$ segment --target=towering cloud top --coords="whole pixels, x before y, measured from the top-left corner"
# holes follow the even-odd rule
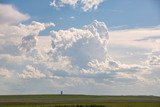
[[[67,30],[51,31],[52,41],[52,46],[53,48],[57,48],[64,47],[66,50],[69,46],[70,47],[75,43],[81,39],[84,39],[85,37],[85,42],[88,38],[88,40],[97,41],[97,43],[99,43],[103,45],[105,46],[103,47],[107,47],[104,45],[108,45],[106,44],[107,42],[109,37],[108,32],[108,30],[104,22],[98,22],[96,19],[94,22],[89,25],[85,25],[82,29],[71,28]]]
[[[109,37],[108,32],[108,30],[104,22],[98,22],[96,19],[94,22],[89,25],[85,25],[82,29],[71,28],[67,30],[51,31],[51,35],[53,39],[52,40],[52,46],[54,49],[56,45],[57,49],[59,47],[65,47],[65,48],[69,47],[74,43],[80,39],[88,38],[86,39],[97,38],[99,42],[100,43],[101,43],[105,45],[106,45],[107,42]]]
[[[89,62],[95,59],[99,61],[105,61],[106,57],[107,55],[108,57],[107,50],[107,45],[109,36],[108,34],[108,30],[106,25],[104,22],[100,22],[96,20],[94,22],[88,25],[83,26],[81,29],[71,28],[67,30],[51,31],[52,43],[52,50],[53,50],[50,54],[52,53],[53,58],[57,57],[57,52],[59,56],[60,55],[62,55],[64,57],[69,57],[71,60],[71,62],[81,69],[86,68]]]
[[[89,24],[91,25],[86,25],[85,24],[84,29],[88,29],[89,30],[95,35],[97,35],[97,33],[100,37],[108,39],[109,38],[108,31],[106,24],[104,22],[100,22],[96,20],[94,20],[93,23]]]

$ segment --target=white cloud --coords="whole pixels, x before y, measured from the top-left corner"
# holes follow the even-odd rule
[[[71,16],[70,19],[75,19],[75,17],[73,16]]]
[[[151,68],[158,66],[159,66],[160,62],[159,58],[160,54],[160,28],[156,27],[153,27],[149,28],[144,28],[128,29],[124,30],[110,31],[110,35],[113,35],[111,36],[110,37],[110,45],[113,46],[119,46],[127,48],[129,50],[125,50],[129,52],[129,51],[137,49],[137,50],[132,52],[136,53],[137,52],[137,56],[141,58],[142,59],[135,59],[137,60],[141,60],[143,64],[144,63],[148,65],[150,69]],[[135,57],[135,54],[134,54],[131,56]],[[143,62],[142,60],[143,58]],[[118,38],[119,37],[121,38]],[[143,51],[144,50],[146,51]]]
[[[20,25],[21,31],[22,32],[26,34],[27,35],[22,38],[22,43],[19,44],[18,48],[21,54],[25,54],[24,53],[29,57],[38,58],[42,58],[42,56],[38,49],[37,48],[38,38],[37,40],[40,31],[44,30],[48,27],[53,26],[55,26],[54,23],[42,23],[33,21],[30,25],[26,26],[27,25],[21,25],[23,24]]]
[[[51,52],[49,54],[49,59],[45,62],[43,63],[46,64],[47,67],[51,69],[51,71],[64,71],[69,73],[73,73],[75,71],[73,70],[77,70],[75,69],[74,69],[71,63],[71,62],[70,58],[66,56],[56,55]]]
[[[150,57],[149,63],[151,64],[149,65],[160,65],[160,56],[157,56],[153,55],[155,56]]]
[[[22,73],[18,73],[18,75],[20,78],[27,79],[33,78],[37,79],[44,78],[47,76],[40,71],[34,67],[30,65],[27,65],[26,68]]]
[[[148,58],[146,62],[149,66],[160,66],[160,51],[155,51],[157,52],[153,52],[149,54],[148,53]]]
[[[55,8],[64,7],[65,5],[69,5],[75,7],[76,3],[77,5],[78,0],[53,0],[50,4],[50,6],[57,7]]]
[[[55,26],[54,23],[42,23],[34,21],[29,25],[19,24],[19,23],[28,19],[29,19],[29,16],[25,14],[21,13],[12,6],[13,5],[0,4],[0,38],[0,53],[3,54],[7,54],[18,55],[19,53],[18,45],[20,44],[21,40],[25,36],[32,35],[35,41],[35,45],[36,45],[37,41],[36,42],[36,37],[37,37],[40,31],[44,30],[48,27],[53,26]],[[27,41],[23,39],[23,47],[26,42]],[[29,49],[29,45],[31,45],[31,41],[30,44],[26,44],[28,47],[24,47]],[[34,48],[34,51],[37,52],[35,49],[35,46],[33,46],[31,47]],[[22,48],[22,47],[20,48],[21,50]]]
[[[9,78],[13,75],[12,74],[8,69],[4,68],[0,68],[0,78]]]
[[[70,72],[73,76],[73,77],[77,76],[83,78],[93,79],[96,82],[100,81],[105,84],[112,81],[117,82],[120,80],[117,77],[118,73],[124,73],[122,74],[127,75],[126,77],[122,76],[121,78],[126,79],[127,78],[128,80],[131,79],[133,83],[136,81],[141,81],[141,77],[142,79],[144,73],[145,75],[148,70],[149,69],[145,66],[135,65],[123,64],[119,63],[121,62],[115,61],[109,56],[107,48],[109,35],[108,34],[108,30],[104,22],[99,22],[95,20],[94,22],[89,25],[85,25],[82,29],[71,28],[67,30],[52,31],[51,33],[52,39],[52,52],[50,53],[51,57],[50,58],[55,60],[56,57],[60,56],[65,57],[69,57],[69,63],[67,63],[73,66],[71,67],[77,67],[77,69],[73,71],[77,73]],[[129,83],[131,81],[122,81],[123,82]],[[133,73],[137,73],[132,76]]]
[[[59,30],[58,32],[54,31],[51,31],[51,35],[53,39],[51,40],[53,41],[52,44],[52,48],[57,48],[64,47],[66,49],[72,46],[72,44],[76,42],[80,39],[87,38],[85,39],[95,38],[99,40],[97,40],[100,44],[104,45],[104,48],[106,48],[107,42],[109,37],[108,36],[108,31],[106,26],[105,23],[101,22],[99,22],[95,20],[92,24],[87,26],[87,25],[85,26],[81,29],[71,28],[67,30]]]
[[[14,70],[17,75],[13,75],[17,84],[23,84],[24,81],[27,82],[27,86],[32,87],[32,84],[36,84],[37,81],[41,81],[40,85],[42,86],[45,84],[49,85],[53,88],[63,88],[84,86],[88,85],[95,86],[99,85],[100,86],[127,85],[133,85],[137,83],[142,84],[150,83],[154,82],[155,84],[159,83],[159,79],[152,79],[150,68],[147,67],[147,65],[129,64],[123,63],[112,58],[113,55],[108,53],[108,48],[111,44],[108,44],[109,40],[108,29],[104,22],[98,22],[96,19],[92,24],[86,25],[79,29],[75,28],[71,28],[66,30],[52,31],[50,32],[50,36],[39,36],[39,32],[54,24],[48,24],[44,23],[36,22],[35,21],[28,25],[21,24],[17,26],[15,25],[7,25],[9,29],[3,32],[0,37],[1,41],[6,41],[0,47],[2,50],[0,56],[0,67],[3,68],[4,67],[9,70]],[[141,37],[135,36],[131,39],[122,34],[127,34],[132,31],[122,30],[124,31],[110,31],[110,37],[114,44],[126,46],[125,42],[129,44],[129,46],[133,46],[134,41],[141,42],[136,40],[145,36],[140,30],[139,33],[142,33]],[[2,46],[6,46],[10,49],[13,48],[13,50],[8,51],[4,50],[5,48]],[[154,30],[151,33],[158,34],[158,31]],[[36,58],[40,54],[43,58]],[[136,36],[137,35],[137,31],[133,30]],[[10,51],[16,51],[18,52],[16,54]],[[17,38],[16,43],[11,43],[15,41],[15,38]],[[11,47],[14,44],[15,48]],[[127,37],[129,40],[130,42],[127,41]]]
[[[29,15],[25,14],[24,14],[20,12],[15,8],[11,5],[5,4],[0,4],[0,24],[17,24],[18,23],[26,20],[29,19]]]
[[[64,47],[66,49],[68,48],[75,42],[79,39],[83,38],[83,36],[86,36],[86,38],[89,38],[93,36],[92,33],[87,30],[84,30],[72,28],[68,30],[59,30],[58,32],[52,31],[51,34],[53,38],[52,40],[53,42],[52,41],[52,46],[53,48],[57,48]]]
[[[82,29],[71,28],[67,30],[52,31],[51,33],[52,39],[52,56],[55,57],[56,55],[56,54],[64,56],[70,57],[72,64],[73,64],[81,68],[83,65],[83,67],[87,65],[88,61],[92,60],[90,59],[94,59],[103,60],[106,56],[107,49],[108,35],[108,31],[106,25],[102,22],[94,21],[92,24],[84,26]],[[95,53],[98,51],[100,51],[100,53]],[[103,33],[100,32],[103,31]]]
[[[101,83],[106,84],[110,83],[127,84],[133,84],[137,82],[140,83],[145,82],[149,82],[145,79],[144,75],[149,73],[148,72],[149,68],[147,66],[135,65],[130,65],[122,64],[119,62],[117,62],[112,59],[106,59],[106,61],[104,62],[100,62],[96,60],[94,60],[88,63],[89,68],[87,69],[82,69],[80,72],[85,75],[83,75],[84,77],[86,76],[90,78],[94,78],[96,82],[97,81],[101,81]]]
[[[75,7],[80,5],[83,10],[83,11],[87,12],[85,11],[89,11],[93,9],[97,9],[99,4],[103,2],[103,0],[53,0],[50,4],[50,6],[52,6],[56,8],[65,7],[63,6],[68,5],[74,8],[75,8]]]
[[[40,32],[51,26],[54,26],[54,23],[42,23],[34,21],[32,23],[28,25],[20,24],[16,26],[17,25],[5,25],[2,27],[0,27],[0,29],[2,36],[0,38],[0,44],[1,44],[0,48],[1,52],[0,53],[13,54],[24,54],[24,52],[30,56],[32,55],[34,57],[39,57],[41,56],[37,49],[37,45],[38,41],[37,37],[39,36],[39,32]]]
[[[154,42],[156,41],[152,42],[154,41],[149,39],[156,36],[159,36],[160,34],[160,30],[159,28],[155,28],[153,27],[151,28],[141,28],[129,29],[110,31],[110,43],[113,45],[125,46],[129,47],[133,47],[142,48],[149,49],[153,50],[151,49],[155,48],[155,46],[157,47],[158,42]],[[148,40],[142,40],[145,39],[148,38]]]
[[[119,62],[114,61],[110,59],[106,59],[105,61],[101,62],[100,62],[97,60],[93,60],[88,63],[88,66],[95,70],[95,72],[98,72],[96,73],[101,72],[110,72],[110,70],[114,70],[119,69],[120,64],[119,63]]]
[[[45,30],[47,27],[54,26],[56,25],[53,23],[42,23],[34,21],[31,21],[33,22],[29,25],[20,24],[19,27],[21,28],[21,32],[22,32],[27,35],[33,35],[37,36],[38,35],[40,31]]]
[[[123,84],[124,84],[128,83],[126,82],[123,81],[128,81],[128,82],[129,85],[131,81],[132,82],[135,84],[136,83],[141,84],[142,83],[146,83],[144,84],[148,83],[147,79],[143,77],[145,76],[141,75],[138,75],[134,73],[129,73],[117,72],[117,74],[115,76],[116,81],[117,81]]]
[[[83,4],[82,8],[84,11],[88,11],[93,9],[97,9],[99,4],[103,2],[103,0],[81,0],[82,6]]]

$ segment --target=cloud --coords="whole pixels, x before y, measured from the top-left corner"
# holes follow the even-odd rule
[[[91,79],[96,82],[100,82],[104,84],[111,83],[111,82],[120,83],[119,81],[120,77],[119,73],[124,73],[122,74],[127,76],[123,76],[122,75],[121,80],[123,79],[128,81],[121,81],[121,83],[129,83],[127,84],[133,83],[137,81],[141,81],[142,77],[143,79],[143,74],[148,71],[148,68],[145,66],[122,64],[118,61],[113,60],[108,53],[108,49],[107,49],[109,38],[107,26],[102,22],[98,22],[96,19],[94,22],[88,25],[86,25],[80,29],[72,28],[66,30],[52,31],[51,30],[52,42],[52,50],[50,53],[50,59],[56,60],[55,58],[60,56],[63,57],[68,57],[70,63],[67,64],[69,64],[76,68],[73,73],[73,70],[70,75],[66,75],[66,77],[77,77],[85,79]],[[131,74],[136,73],[133,75]],[[119,75],[118,77],[116,76]],[[130,79],[131,81],[128,80]]]
[[[103,56],[104,58],[106,55],[107,49],[108,35],[108,31],[106,26],[105,23],[101,22],[99,22],[95,20],[92,24],[84,26],[82,29],[71,28],[67,30],[65,30],[53,31],[51,32],[52,40],[52,47],[55,53],[52,54],[54,54],[58,53],[59,54],[67,56],[73,58],[74,62],[72,63],[80,64],[81,66],[84,65],[84,67],[87,63],[87,61],[93,58],[98,58],[98,60],[103,60]],[[97,54],[96,55],[96,51],[101,51],[101,53]],[[104,33],[101,33],[102,32]]]
[[[16,25],[5,25],[2,27],[0,27],[0,29],[2,36],[0,38],[0,44],[1,44],[0,48],[1,52],[0,53],[7,54],[15,54],[13,55],[19,54],[23,54],[25,52],[27,54],[32,54],[35,58],[37,55],[37,57],[41,56],[37,50],[36,45],[37,47],[37,42],[38,42],[37,38],[40,32],[44,30],[49,27],[54,26],[55,26],[54,23],[42,23],[34,21],[31,24],[27,25],[22,24]]]
[[[27,48],[33,48],[35,48],[31,50],[36,52],[33,53],[38,53],[36,49],[36,47],[37,43],[36,38],[38,35],[40,31],[44,30],[48,27],[53,26],[55,26],[54,23],[42,23],[34,21],[29,25],[20,24],[20,22],[27,21],[25,20],[29,19],[29,16],[20,12],[15,8],[12,5],[0,4],[0,10],[3,10],[1,11],[0,12],[0,54],[7,54],[14,55],[18,55],[23,52],[22,51],[23,50],[27,50]],[[32,46],[28,46],[31,45],[31,42],[27,44],[27,37],[25,36],[31,37],[34,42],[35,39],[35,42],[34,47],[32,42]],[[22,38],[23,38],[22,45],[18,46],[21,42]],[[26,49],[23,48],[24,47],[26,48]],[[29,41],[32,39],[28,40]],[[21,52],[19,51],[20,50],[21,50]]]
[[[75,17],[73,16],[71,16],[70,19],[75,19]]]
[[[26,20],[29,19],[29,15],[25,14],[24,14],[20,12],[15,8],[11,5],[7,4],[0,4],[0,24],[17,24],[18,23]]]
[[[64,7],[65,5],[69,5],[75,7],[76,3],[77,5],[78,0],[53,0],[50,4],[50,6],[57,7],[55,8]]]
[[[33,78],[38,79],[47,77],[44,75],[46,74],[41,73],[41,71],[40,71],[34,67],[30,65],[27,65],[25,70],[20,74],[20,72],[18,75],[19,77],[24,79]]]
[[[160,35],[160,29],[158,28],[153,27],[151,28],[141,28],[129,29],[110,31],[110,35],[113,35],[110,38],[110,43],[114,45],[125,46],[138,48],[151,49],[155,48],[155,43],[152,42],[153,40],[153,38],[154,38]],[[144,39],[147,39],[147,41],[142,40]],[[156,45],[157,43],[156,41]],[[155,38],[154,40],[155,41]],[[156,40],[157,41],[157,38]]]
[[[47,53],[45,53],[41,56],[45,56],[45,58],[40,60],[36,58],[36,63],[34,63],[35,58],[33,54],[38,53],[34,51],[31,51],[38,47],[37,46],[36,42],[38,38],[34,35],[31,35],[27,36],[22,39],[22,44],[19,46],[23,45],[23,40],[25,45],[26,46],[30,46],[29,48],[25,47],[22,48],[27,49],[29,50],[23,53],[28,57],[32,56],[33,59],[31,64],[35,66],[39,69],[39,65],[43,65],[44,66],[40,68],[45,70],[41,72],[49,79],[69,79],[68,82],[72,78],[85,80],[90,80],[90,79],[96,83],[101,83],[105,84],[114,82],[115,83],[129,84],[134,83],[137,81],[142,81],[143,79],[143,83],[145,79],[144,79],[143,75],[145,75],[148,70],[146,66],[123,64],[121,62],[113,60],[108,53],[108,48],[107,50],[109,36],[107,26],[102,22],[98,22],[96,19],[94,22],[88,25],[83,26],[81,29],[71,28],[66,30],[52,31],[50,32],[51,38],[51,50]],[[28,75],[28,72],[25,71],[21,74],[25,74]],[[26,54],[28,51],[34,53],[32,54]],[[33,76],[33,78],[37,78],[35,77]],[[26,40],[23,39],[27,39],[26,43]],[[41,53],[43,52],[38,51]],[[32,71],[34,71],[33,68]]]
[[[146,62],[149,66],[159,66],[160,64],[160,51],[155,51],[157,52],[153,52],[149,54],[148,53],[148,58]]]
[[[83,4],[82,8],[84,11],[88,11],[93,9],[97,9],[99,4],[103,2],[103,0],[81,0],[82,6]]]
[[[160,29],[157,27],[153,27],[151,28],[142,28],[130,29],[122,30],[112,31],[109,33],[113,36],[111,38],[110,36],[111,45],[115,45],[123,47],[127,47],[128,51],[132,49],[133,50],[135,50],[135,48],[137,52],[137,56],[139,53],[139,57],[143,58],[144,63],[148,65],[151,69],[154,66],[158,66],[160,61],[159,62],[160,48]],[[117,38],[118,36],[122,37],[118,39]],[[132,55],[134,55],[135,52],[133,52]],[[128,36],[129,35],[131,36]],[[143,52],[140,52],[141,51]]]
[[[38,87],[41,87],[47,84],[47,90],[49,85],[50,89],[60,88],[67,89],[71,88],[88,86],[96,86],[101,87],[124,85],[128,87],[128,85],[134,85],[138,83],[141,84],[146,85],[146,83],[152,84],[153,81],[155,84],[159,84],[159,79],[154,78],[153,80],[150,75],[152,72],[147,64],[145,65],[141,64],[129,64],[121,62],[116,59],[112,58],[113,55],[109,53],[108,47],[110,46],[109,39],[119,39],[114,37],[115,35],[109,37],[109,34],[107,26],[104,22],[100,22],[96,20],[91,23],[91,24],[83,26],[82,28],[70,28],[65,30],[51,31],[50,32],[49,36],[39,36],[39,32],[43,31],[49,27],[55,25],[52,23],[42,23],[34,21],[27,25],[23,24],[17,25],[7,25],[7,29],[1,34],[0,39],[2,41],[0,47],[1,51],[0,56],[0,68],[4,69],[5,68],[9,71],[15,71],[11,73],[15,74],[9,76],[14,79],[9,79],[7,83],[11,83],[16,86],[21,86],[18,90],[29,92],[33,89],[33,84],[40,83]],[[117,32],[121,35],[129,31],[122,31],[121,33],[118,31],[113,31],[109,33],[118,35]],[[124,38],[119,36],[120,42],[119,44],[125,42],[120,40],[124,39],[128,40],[124,34]],[[11,84],[6,85],[2,84],[5,87],[10,87]],[[135,37],[130,40],[135,42]],[[7,75],[3,71],[2,75]],[[8,50],[12,48],[14,50]],[[25,85],[22,83],[26,83]]]
[[[11,73],[8,69],[4,68],[0,68],[0,78],[10,78],[12,75],[12,71]]]
[[[75,8],[75,7],[80,5],[83,10],[83,11],[87,12],[85,11],[89,11],[93,9],[97,9],[99,4],[103,2],[103,0],[53,0],[50,4],[50,6],[52,6],[56,8],[60,8],[66,6],[64,5],[68,5],[74,8]]]
[[[149,70],[147,66],[136,65],[122,64],[119,62],[117,62],[112,59],[106,59],[105,62],[100,62],[96,60],[94,60],[88,63],[89,68],[87,69],[82,69],[81,72],[82,73],[84,77],[94,78],[96,82],[100,82],[99,81],[104,84],[115,84],[115,83],[128,85],[131,84],[135,84],[136,82],[140,83],[145,82],[147,82],[145,78],[144,77],[144,73],[145,75],[148,71]]]
[[[54,23],[42,23],[34,21],[29,25],[28,26],[21,24],[20,25],[21,30],[23,33],[27,33],[25,34],[27,35],[22,38],[22,42],[19,44],[18,49],[22,55],[23,54],[25,53],[28,57],[38,58],[42,58],[42,56],[38,49],[37,48],[38,39],[37,38],[39,34],[40,31],[42,31],[51,26],[55,26]]]
[[[27,35],[33,35],[37,36],[38,35],[40,31],[44,30],[49,27],[53,26],[54,28],[55,24],[53,23],[42,23],[34,21],[31,21],[33,22],[29,25],[20,24],[19,27],[21,28],[22,32],[26,34]]]
[[[142,39],[138,39],[137,41],[156,41],[160,39],[160,36],[150,36],[152,37],[148,36],[150,37],[146,37]]]

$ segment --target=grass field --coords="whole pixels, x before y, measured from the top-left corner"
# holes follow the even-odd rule
[[[0,96],[0,107],[71,107],[69,106],[76,107],[160,107],[160,97],[150,96],[102,96],[84,95],[13,95],[11,96]]]

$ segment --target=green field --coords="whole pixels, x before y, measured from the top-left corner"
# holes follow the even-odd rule
[[[160,107],[160,97],[150,96],[102,96],[84,95],[14,95],[10,96],[0,96],[0,107]]]

